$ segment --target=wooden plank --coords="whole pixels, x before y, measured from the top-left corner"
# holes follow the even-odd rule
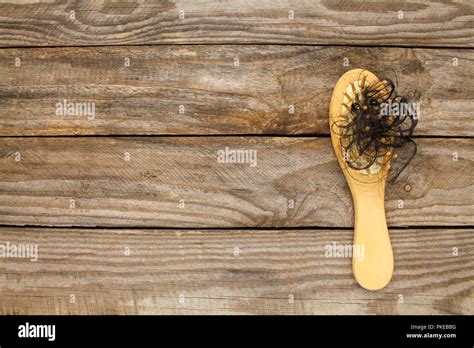
[[[471,314],[474,309],[474,229],[392,230],[391,235],[396,263],[393,279],[387,287],[377,292],[370,292],[359,287],[352,275],[350,257],[331,257],[326,251],[329,247],[352,245],[352,230],[294,230],[288,231],[234,230],[113,230],[8,228],[2,227],[0,231],[0,243],[14,245],[38,245],[38,262],[16,258],[2,259],[0,263],[0,314]],[[72,294],[76,303],[70,303]]]
[[[36,1],[11,0],[0,3],[2,18],[0,29],[0,46],[38,46],[65,45],[69,46],[90,45],[156,44],[171,43],[175,44],[192,43],[255,43],[368,45],[445,46],[474,47],[473,3],[469,0],[453,1],[446,0],[433,2],[420,0],[396,1],[385,0],[371,1],[330,1],[268,0],[253,1],[249,0],[231,1],[206,0],[144,1]]]
[[[0,138],[0,224],[16,225],[178,227],[233,227],[318,226],[349,227],[353,225],[352,200],[328,138],[214,137],[161,137],[121,138],[95,137],[61,138],[42,137],[38,138]],[[474,139],[418,139],[419,153],[397,184],[388,186],[386,197],[387,218],[390,226],[410,226],[473,225],[474,207]],[[224,151],[223,161],[232,159],[225,155],[225,149],[246,151],[251,157],[244,163],[219,163],[219,151]],[[408,193],[404,188],[407,184],[412,188]]]
[[[421,114],[417,134],[426,135],[474,136],[474,120],[471,113],[474,108],[474,54],[472,50],[449,49],[356,48],[346,47],[240,46],[161,46],[157,47],[122,47],[19,49],[0,50],[0,135],[15,135],[128,134],[135,135],[158,134],[328,134],[328,106],[334,84],[344,72],[355,67],[365,67],[381,75],[397,78],[401,94],[407,95],[420,104]],[[65,116],[58,106],[65,100],[71,103],[87,103],[95,111],[86,116],[74,110],[73,115]],[[21,66],[15,66],[16,58],[21,58]],[[126,57],[130,60],[130,67],[124,67]],[[349,66],[344,66],[344,58],[348,58]],[[234,66],[237,57],[239,65]]]

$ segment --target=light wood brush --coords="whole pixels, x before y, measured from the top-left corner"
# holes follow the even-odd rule
[[[353,255],[353,272],[356,280],[363,287],[369,290],[377,290],[386,286],[392,278],[394,262],[392,249],[385,216],[384,197],[387,175],[394,155],[392,150],[382,151],[372,155],[368,149],[362,155],[356,146],[351,146],[359,134],[348,135],[344,134],[345,128],[351,121],[353,104],[360,102],[364,95],[362,91],[367,88],[371,88],[374,94],[374,98],[383,97],[389,93],[387,85],[371,72],[361,69],[355,69],[347,72],[341,77],[335,86],[330,104],[329,118],[332,142],[337,158],[350,188],[354,205],[355,217],[354,245],[363,251],[363,255]],[[362,128],[361,132],[368,131]]]

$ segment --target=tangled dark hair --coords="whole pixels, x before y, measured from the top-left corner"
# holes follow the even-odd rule
[[[412,147],[410,152],[400,168],[395,171],[394,176],[390,180],[393,184],[399,176],[412,160],[417,151],[417,146],[412,137],[414,130],[417,125],[419,116],[417,111],[407,97],[396,94],[394,81],[384,78],[366,86],[361,86],[360,91],[349,106],[348,115],[346,119],[335,122],[339,129],[340,139],[345,161],[350,168],[357,170],[369,169],[374,164],[383,166],[399,157],[397,153],[402,148]]]

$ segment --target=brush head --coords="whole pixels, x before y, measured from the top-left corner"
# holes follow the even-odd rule
[[[379,181],[387,176],[393,154],[387,151],[383,152],[378,151],[368,137],[370,125],[374,120],[368,119],[364,122],[357,122],[357,112],[362,108],[367,106],[366,91],[380,85],[380,80],[372,72],[362,69],[355,69],[347,72],[341,77],[335,86],[330,105],[330,126],[332,142],[340,165],[345,175],[361,183],[370,183]],[[377,91],[381,95],[388,91]]]
[[[332,141],[340,164],[344,174],[357,182],[366,183],[376,183],[387,178],[393,160],[397,158],[395,151],[410,142],[414,143],[411,138],[417,119],[412,110],[400,112],[400,106],[409,105],[408,100],[403,97],[395,95],[395,84],[389,79],[380,79],[368,70],[360,69],[354,69],[344,74],[339,80],[335,86],[330,105],[330,124]],[[393,113],[392,106],[396,106],[397,112]]]

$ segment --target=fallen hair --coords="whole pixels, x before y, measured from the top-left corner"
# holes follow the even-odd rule
[[[361,89],[361,92],[352,103],[348,112],[350,119],[336,122],[340,129],[341,145],[346,155],[345,160],[349,167],[356,170],[362,170],[370,168],[376,162],[383,166],[398,158],[399,149],[410,146],[412,150],[402,167],[396,171],[390,182],[394,183],[399,176],[405,169],[417,153],[417,146],[412,137],[418,122],[418,112],[411,107],[405,107],[412,105],[407,97],[396,94],[394,81],[384,78]]]

